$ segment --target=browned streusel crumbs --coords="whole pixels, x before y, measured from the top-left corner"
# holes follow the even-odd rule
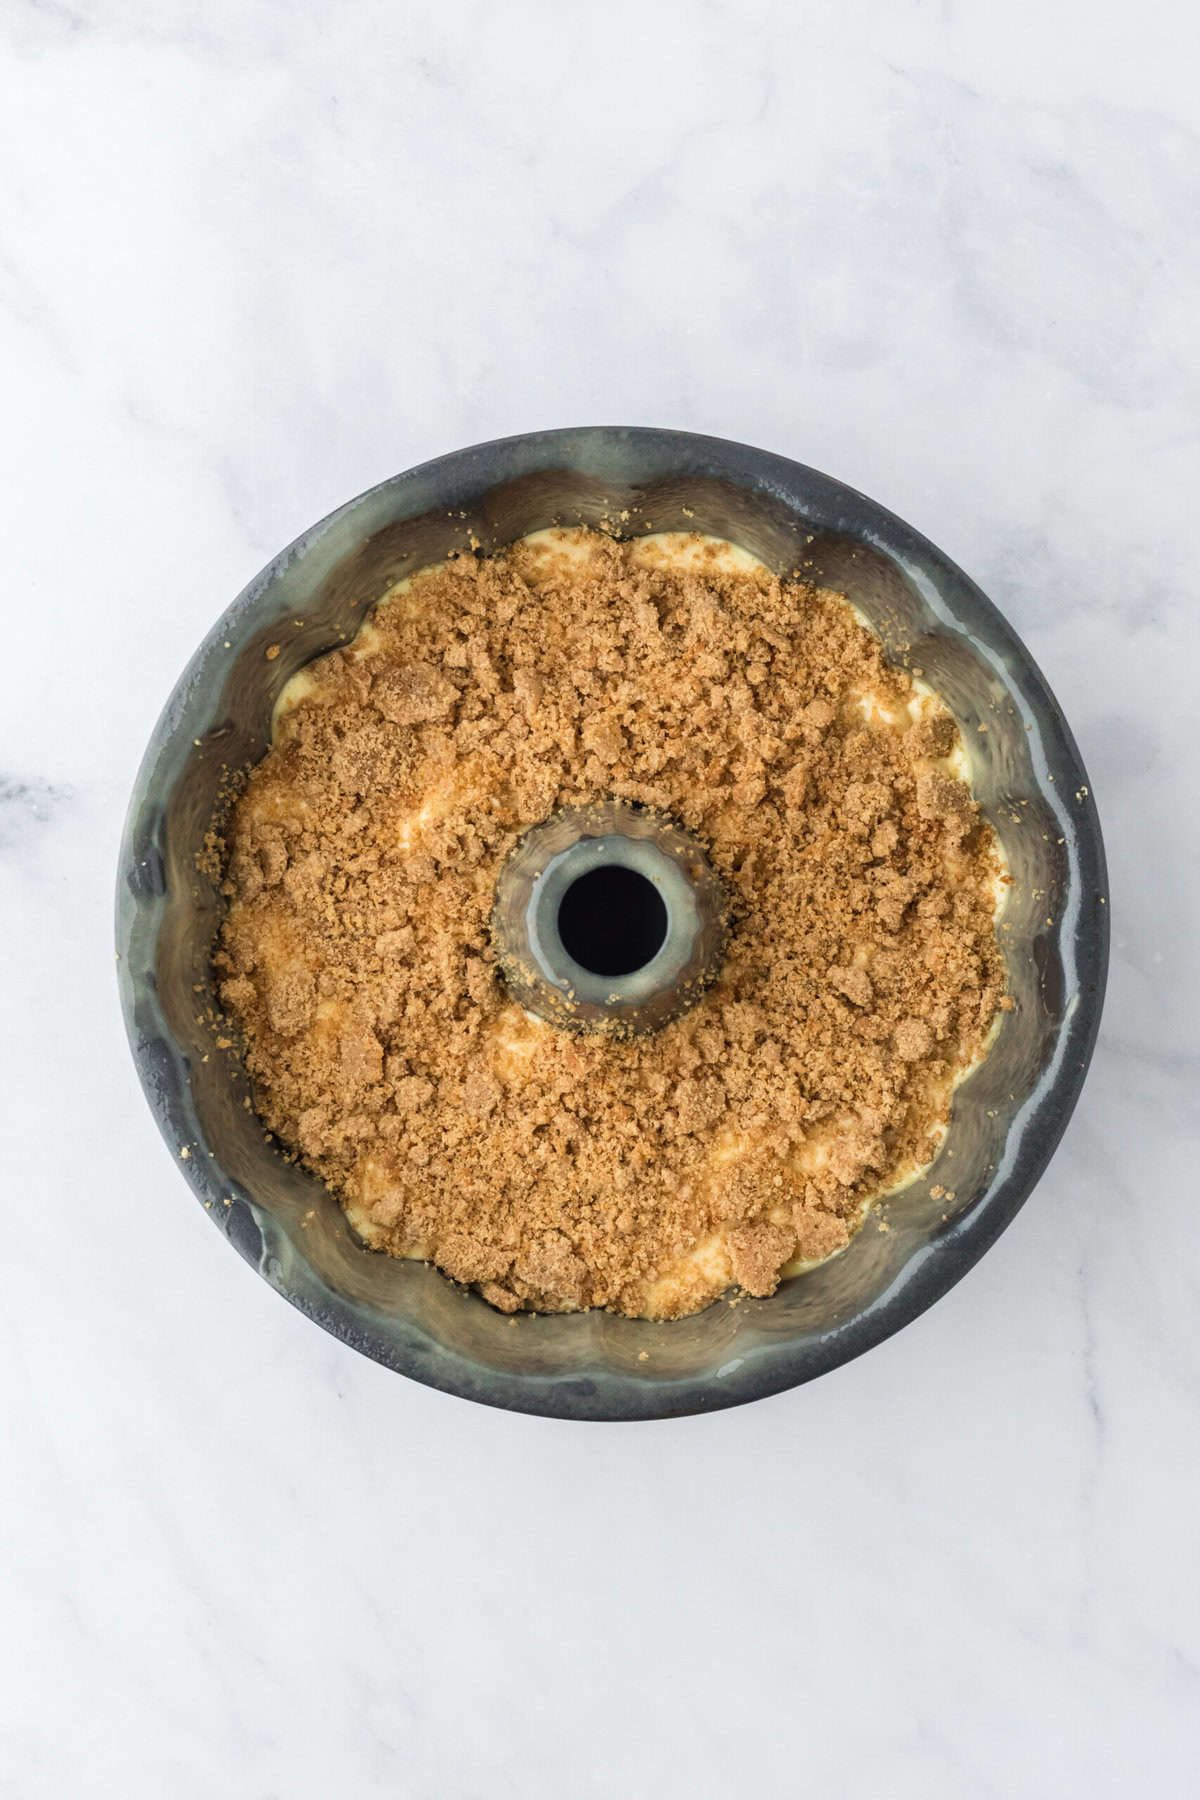
[[[240,1024],[262,1121],[336,1192],[367,1242],[397,1254],[429,1258],[504,1311],[604,1306],[633,1315],[681,1316],[735,1284],[751,1294],[772,1293],[785,1266],[824,1258],[846,1244],[869,1201],[934,1155],[955,1077],[982,1052],[1005,982],[993,921],[999,863],[993,833],[946,762],[958,731],[936,701],[911,724],[912,684],[838,595],[729,566],[727,549],[696,538],[671,540],[692,566],[668,565],[660,547],[577,532],[544,534],[488,559],[460,555],[380,605],[360,639],[311,666],[230,818],[225,888],[230,904],[216,959],[224,1005]],[[651,1036],[622,1041],[569,1035],[522,1013],[496,978],[488,929],[496,871],[520,833],[558,808],[613,794],[670,813],[705,843],[733,904],[723,975],[693,1011]]]

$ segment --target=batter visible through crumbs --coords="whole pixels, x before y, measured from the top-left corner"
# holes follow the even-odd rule
[[[994,836],[955,770],[958,731],[942,704],[893,666],[841,596],[771,574],[728,544],[676,534],[623,542],[581,528],[540,533],[493,557],[460,556],[393,589],[349,647],[326,655],[293,678],[278,707],[273,743],[232,812],[225,840],[228,910],[215,959],[223,1004],[241,1030],[258,1113],[283,1144],[332,1188],[366,1243],[400,1256],[426,1258],[504,1311],[606,1307],[632,1316],[675,1317],[700,1309],[733,1285],[754,1296],[846,1245],[870,1202],[930,1161],[944,1132],[954,1082],[983,1053],[1006,983],[994,920],[1005,875]],[[623,1040],[570,1034],[524,1014],[496,977],[488,929],[497,869],[520,834],[558,808],[610,794],[669,813],[702,841],[732,903],[723,974],[695,1009],[650,1036]]]

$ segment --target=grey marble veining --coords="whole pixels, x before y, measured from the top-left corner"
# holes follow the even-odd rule
[[[0,717],[0,915],[9,947],[2,1079],[7,1240],[0,1389],[9,1442],[0,1489],[6,1580],[0,1785],[19,1795],[445,1796],[814,1791],[917,1800],[1189,1793],[1200,1747],[1200,1618],[1193,1552],[1200,1483],[1200,1286],[1196,1253],[1200,983],[1195,901],[1196,492],[1200,490],[1200,124],[1195,11],[1183,5],[771,5],[342,7],[13,1],[0,19],[0,353],[5,373],[4,618],[12,678]],[[537,426],[612,421],[667,424],[757,443],[827,470],[891,506],[954,556],[1010,616],[1065,706],[1098,794],[1112,879],[1113,957],[1102,1040],[1074,1122],[1033,1199],[969,1278],[894,1341],[813,1386],[737,1412],[669,1424],[592,1428],[490,1413],[398,1381],[283,1308],[206,1225],[160,1145],[123,1044],[112,974],[110,889],[125,799],[160,703],[216,614],[281,543],[370,482],[453,446]]]

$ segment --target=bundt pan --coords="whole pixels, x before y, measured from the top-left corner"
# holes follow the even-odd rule
[[[895,1333],[959,1281],[1011,1220],[1043,1172],[1077,1100],[1098,1029],[1107,961],[1108,915],[1101,830],[1086,773],[1063,715],[1024,646],[984,594],[929,541],[861,494],[798,463],[728,441],[656,429],[587,428],[528,434],[458,451],[388,480],[311,528],[250,583],[201,644],[167,703],[137,777],[121,851],[117,911],[120,995],[143,1088],[178,1167],[230,1243],[284,1296],[322,1327],[392,1369],[463,1398],[534,1414],[601,1421],[661,1417],[729,1407],[795,1386],[840,1365]],[[230,772],[255,763],[266,751],[274,700],[297,668],[353,634],[371,604],[399,579],[476,541],[490,550],[550,524],[598,523],[620,517],[627,532],[693,530],[733,540],[782,573],[802,565],[816,580],[846,593],[897,660],[924,672],[960,721],[976,795],[1000,837],[1013,875],[1002,932],[1014,1002],[988,1058],[957,1091],[950,1128],[935,1167],[882,1204],[844,1252],[764,1298],[717,1305],[682,1321],[648,1323],[604,1313],[506,1318],[426,1264],[398,1261],[364,1248],[321,1183],[282,1157],[244,1103],[249,1084],[230,1056],[210,1054],[211,953],[222,903],[196,861]]]

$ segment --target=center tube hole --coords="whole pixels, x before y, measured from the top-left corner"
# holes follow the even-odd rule
[[[667,937],[668,910],[656,886],[641,873],[618,864],[605,864],[590,870],[571,883],[559,903],[557,926],[562,945],[578,965],[594,974],[607,977],[623,976],[641,969],[656,955]]]

